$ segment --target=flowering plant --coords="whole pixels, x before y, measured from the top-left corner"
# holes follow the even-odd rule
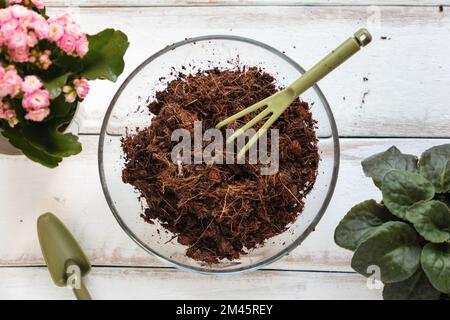
[[[13,146],[19,149],[30,159],[48,167],[56,167],[65,157],[77,154],[82,150],[77,136],[62,131],[72,119],[79,103],[90,93],[88,80],[105,79],[115,82],[124,69],[123,57],[129,45],[126,35],[120,31],[107,29],[95,35],[88,35],[82,32],[79,25],[67,14],[54,17],[47,17],[42,0],[7,0],[0,3],[0,130]]]

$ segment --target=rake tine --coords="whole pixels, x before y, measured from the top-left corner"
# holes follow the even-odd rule
[[[239,152],[237,158],[241,159],[250,148],[253,144],[257,142],[261,135],[263,135],[268,129],[277,119],[279,116],[279,114],[273,114],[264,124],[257,132],[256,134],[251,137],[249,141]]]
[[[227,140],[226,143],[229,144],[239,136],[244,133],[265,117],[272,112],[267,108],[261,112],[252,119],[246,124],[233,133]]]
[[[253,106],[248,107],[241,111],[225,119],[217,124],[215,128],[218,129],[248,114],[255,111],[264,105],[266,99],[265,99],[261,101],[252,105]]]

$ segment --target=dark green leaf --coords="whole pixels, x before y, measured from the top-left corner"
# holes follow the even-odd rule
[[[391,213],[403,219],[404,219],[406,213],[406,209],[415,203],[424,200],[431,200],[434,196],[434,188],[431,182],[430,182],[419,174],[405,171],[393,170],[385,175],[382,184],[382,191],[384,203]]]
[[[402,153],[394,146],[393,146],[384,152],[376,154],[362,161],[362,165],[365,175],[372,178],[374,182],[377,187],[381,188],[383,179],[386,173],[392,170],[401,170],[414,172],[418,172],[417,162],[418,164],[418,159],[416,156]]]
[[[58,128],[51,123],[45,123],[25,126],[22,130],[24,136],[34,147],[47,153],[55,157],[66,157],[77,154],[81,152],[81,145],[78,141],[78,137],[69,133],[62,133],[57,130]]]
[[[443,190],[447,190],[447,193],[450,193],[450,159],[449,162],[448,160],[444,169],[444,172],[442,176],[442,186],[444,187]]]
[[[380,269],[381,282],[389,283],[402,281],[409,278],[415,273],[419,266],[421,248],[417,242],[417,235],[413,228],[404,222],[392,221],[379,226],[373,234],[358,246],[352,259],[351,265],[354,270],[367,277],[371,275],[368,268],[377,267]]]
[[[13,146],[22,151],[24,155],[30,159],[47,167],[52,168],[57,167],[60,162],[62,161],[62,157],[57,157],[50,155],[39,149],[35,147],[30,143],[26,139],[22,134],[19,128],[15,127],[16,128],[5,128],[2,132],[3,136],[5,136]]]
[[[446,204],[440,201],[433,200],[429,201],[422,201],[415,204],[408,208],[406,212],[406,219],[414,224],[415,228],[422,237],[429,241],[436,243],[441,243],[450,239],[450,212]]]
[[[449,209],[450,207],[450,193],[446,193],[444,194],[436,194],[434,199],[437,200],[441,201],[446,204]]]
[[[355,250],[361,242],[368,238],[377,228],[379,226],[388,221],[395,219],[384,206],[380,205],[374,200],[367,200],[353,207],[340,222],[335,231],[334,238],[336,243],[342,247],[351,250]]]
[[[45,120],[49,119],[48,120],[54,121],[55,118],[59,118],[63,117],[65,118],[70,117],[70,119],[66,119],[63,121],[70,121],[74,114],[76,110],[77,102],[73,103],[67,103],[65,100],[64,96],[59,96],[59,97],[51,101],[50,109],[51,111],[50,116]]]
[[[450,164],[449,166],[450,158],[450,144],[443,144],[445,145],[436,146],[429,149],[422,154],[419,163],[420,169],[420,173],[425,177],[432,182],[436,189],[436,193],[444,193],[450,191]]]
[[[390,283],[385,285],[383,291],[383,298],[386,300],[439,300],[441,293],[435,289],[429,281],[427,277],[420,268],[413,276],[403,281],[394,283]]]
[[[107,29],[93,36],[88,36],[89,44],[89,50],[87,54],[83,59],[84,69],[81,74],[89,80],[102,79],[106,79],[115,82],[124,69],[124,62],[123,57],[129,45],[127,37],[123,32],[112,29]]]
[[[70,73],[68,72],[78,73],[82,71],[83,69],[83,64],[82,60],[78,57],[72,56],[66,55],[68,54],[63,54],[63,55],[55,59],[54,64],[56,66],[57,66],[63,70],[63,73]]]
[[[54,99],[58,97],[62,93],[62,89],[66,83],[69,75],[68,73],[53,79],[49,81],[44,85],[47,90],[49,91],[50,97],[52,99]]]
[[[432,243],[428,243],[424,248],[422,252],[421,259],[422,267],[433,286],[438,290],[449,295],[450,291],[450,244],[448,243],[436,244]]]

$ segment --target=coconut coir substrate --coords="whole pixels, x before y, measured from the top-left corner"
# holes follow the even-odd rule
[[[315,128],[316,123],[313,119],[307,103],[297,99],[271,127],[279,130],[279,171],[273,175],[260,175],[261,165],[241,164],[182,164],[182,168],[171,160],[171,150],[178,143],[171,141],[172,130],[184,128],[192,132],[194,121],[202,121],[203,130],[213,128],[218,122],[267,97],[278,91],[274,78],[256,67],[227,70],[212,69],[192,75],[179,74],[178,78],[168,83],[164,91],[157,92],[154,100],[148,103],[149,109],[155,116],[148,127],[123,138],[122,145],[125,156],[125,167],[122,173],[123,181],[135,187],[146,201],[146,208],[141,217],[150,224],[157,220],[174,235],[180,244],[187,246],[187,256],[200,261],[215,263],[222,259],[234,259],[263,243],[268,239],[285,231],[290,223],[294,222],[304,207],[303,199],[313,187],[317,173],[319,158]],[[235,129],[249,121],[256,114],[251,114],[227,127]]]

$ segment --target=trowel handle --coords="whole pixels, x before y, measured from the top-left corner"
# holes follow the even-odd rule
[[[74,288],[73,291],[75,295],[78,300],[92,300],[92,298],[85,285],[84,284],[83,280],[81,278],[80,285],[80,289]]]

